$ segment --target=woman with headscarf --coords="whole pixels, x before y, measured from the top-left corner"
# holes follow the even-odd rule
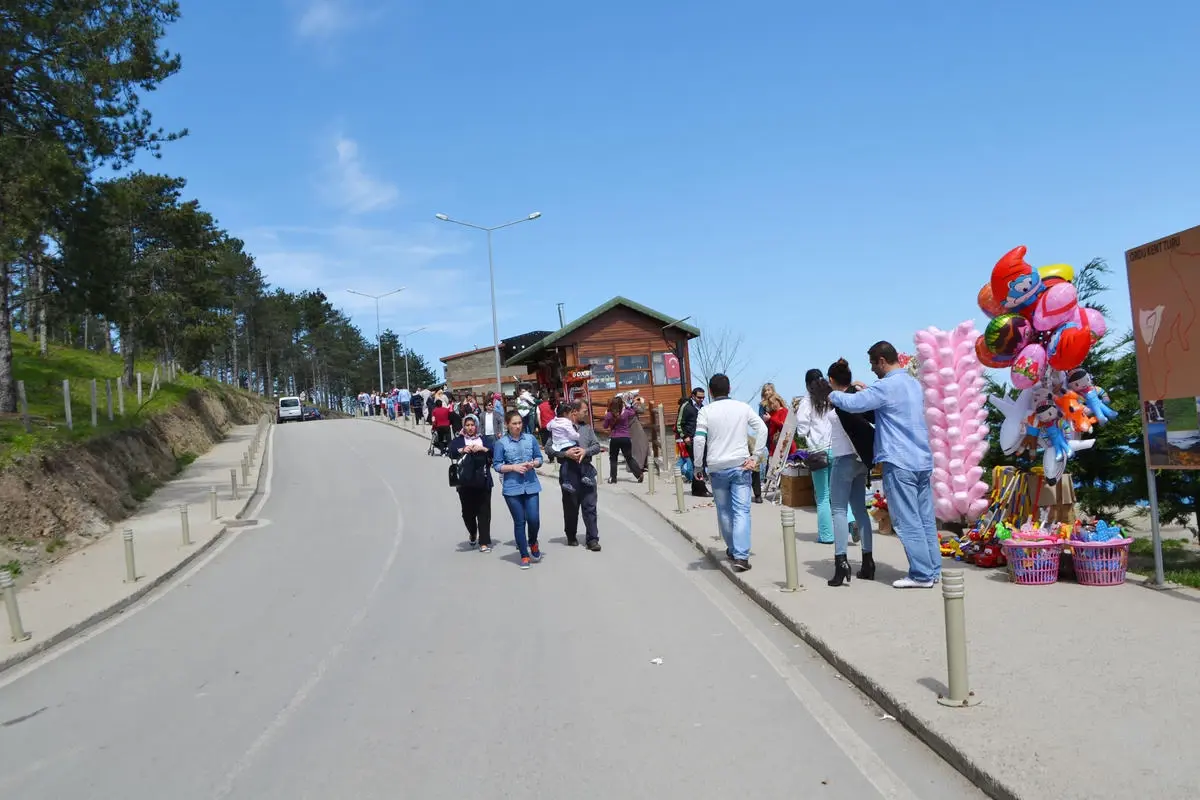
[[[490,532],[491,510],[490,494],[493,484],[491,467],[494,442],[492,437],[480,433],[478,416],[467,414],[463,420],[462,433],[452,440],[450,446],[450,456],[458,462],[458,491],[463,519],[472,546],[478,545],[481,552],[490,552],[492,545]]]
[[[797,435],[805,437],[808,451],[813,457],[823,453],[825,466],[811,471],[818,517],[818,543],[834,544],[834,537],[830,496],[830,480],[832,457],[832,430],[837,414],[829,398],[832,390],[822,371],[811,368],[806,374],[805,381],[808,395],[802,398],[797,413]]]
[[[506,433],[495,441],[492,467],[503,476],[503,495],[513,520],[515,537],[520,554],[520,567],[527,570],[532,562],[540,562],[542,555],[538,542],[540,526],[540,512],[539,499],[541,488],[537,473],[543,462],[542,452],[534,436],[524,431],[522,416],[515,409],[505,416]]]

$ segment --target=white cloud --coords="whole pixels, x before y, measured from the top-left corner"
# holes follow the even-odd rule
[[[315,39],[329,39],[351,28],[357,20],[357,13],[345,0],[307,0],[298,18],[296,28],[298,33],[302,38]]]
[[[360,214],[385,209],[395,204],[401,194],[394,184],[370,175],[364,166],[357,141],[338,135],[335,140],[336,161],[333,166],[333,179],[336,189],[336,202],[349,213]]]

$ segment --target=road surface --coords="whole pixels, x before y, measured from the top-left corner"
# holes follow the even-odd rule
[[[834,674],[826,664],[749,601],[638,501],[606,486],[601,497],[602,554],[564,546],[557,486],[543,479],[544,563],[519,571],[508,516],[497,491],[493,501],[498,547],[491,555],[469,550],[443,460],[428,458],[418,438],[365,419],[283,425],[275,428],[266,496],[250,510],[260,524],[240,530],[205,561],[110,627],[0,677],[0,795],[26,800],[84,798],[135,800],[351,798],[829,798],[975,798],[981,793]]]

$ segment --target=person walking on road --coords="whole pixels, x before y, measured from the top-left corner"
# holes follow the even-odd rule
[[[697,459],[695,440],[698,416],[704,405],[705,399],[705,389],[701,387],[695,387],[692,392],[690,398],[681,410],[678,420],[679,432],[693,467],[692,495],[698,497],[706,497],[710,496],[702,476],[703,470],[703,463]]]
[[[714,398],[712,403],[699,410],[694,438],[696,469],[702,464],[711,476],[719,529],[735,571],[742,572],[750,570],[752,471],[757,469],[758,457],[766,450],[767,430],[765,423],[747,403],[729,398],[730,382],[726,375],[718,373],[709,380],[709,390]],[[748,448],[747,431],[755,442],[755,453]]]
[[[493,439],[480,434],[478,417],[469,413],[463,420],[462,433],[452,440],[450,446],[450,456],[458,462],[458,491],[463,519],[472,546],[478,545],[481,552],[489,552],[493,544],[490,533],[491,511],[491,491],[493,484],[491,470]]]
[[[866,494],[871,466],[874,462],[874,411],[856,415],[837,408],[832,431],[832,446],[833,460],[830,481],[830,497],[835,543],[835,575],[827,584],[834,587],[849,584],[851,572],[847,552],[850,536],[850,511],[858,523],[863,562],[856,576],[863,580],[873,580],[875,572],[871,521],[866,508]],[[853,386],[850,367],[843,358],[829,366],[827,377],[833,390],[854,394],[858,390]]]
[[[562,450],[554,449],[553,453],[563,465],[559,475],[564,517],[564,531],[568,546],[578,546],[578,522],[581,513],[585,530],[585,543],[588,551],[601,552],[597,516],[598,487],[595,478],[596,472],[592,465],[592,459],[603,451],[591,423],[590,408],[584,400],[577,400],[570,404],[568,417],[575,426],[578,440]],[[577,469],[568,468],[567,461],[574,461],[578,465]],[[584,478],[585,474],[593,476],[590,482]],[[574,485],[568,485],[568,481],[575,481]]]
[[[496,441],[493,456],[494,470],[503,476],[503,495],[513,520],[515,537],[520,554],[521,569],[528,569],[531,562],[540,562],[542,557],[538,542],[540,526],[539,498],[541,487],[536,470],[542,465],[542,453],[535,437],[524,431],[524,421],[518,411],[509,411],[505,418],[507,433]]]
[[[836,408],[852,413],[875,411],[874,461],[882,465],[884,491],[895,530],[903,545],[909,562],[909,575],[893,582],[894,588],[931,588],[941,577],[941,557],[930,481],[933,464],[924,414],[924,396],[920,383],[899,364],[899,356],[894,346],[883,340],[873,345],[868,352],[871,369],[880,380],[856,393],[832,392],[830,400]]]
[[[627,404],[624,398],[619,395],[612,399],[602,423],[605,429],[609,432],[610,472],[608,483],[613,484],[618,482],[619,457],[623,454],[629,469],[639,483],[644,480],[641,464],[636,463],[633,454],[631,428],[640,410],[645,407],[645,400],[639,396],[631,403]]]

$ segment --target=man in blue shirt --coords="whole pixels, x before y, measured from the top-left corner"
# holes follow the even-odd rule
[[[941,577],[941,555],[937,533],[931,482],[933,464],[924,414],[924,396],[920,383],[900,365],[897,351],[889,342],[880,341],[867,351],[872,370],[880,381],[855,393],[833,392],[829,399],[836,408],[852,413],[875,411],[875,462],[882,464],[883,486],[893,524],[906,552],[909,562],[909,575],[892,583],[897,588],[931,588]]]
[[[407,387],[403,387],[398,389],[396,394],[403,416],[408,419],[411,409],[411,393]]]

